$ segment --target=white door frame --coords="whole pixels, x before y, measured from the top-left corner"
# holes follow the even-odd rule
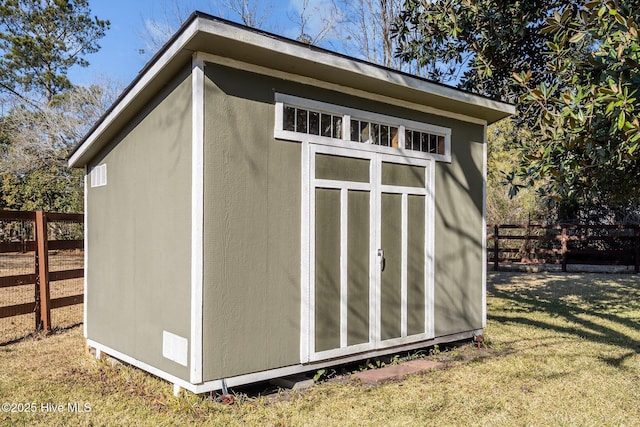
[[[434,180],[435,160],[418,159],[373,152],[369,149],[359,150],[302,142],[301,272],[301,322],[300,353],[301,363],[307,363],[426,340],[434,337],[433,309],[434,305],[433,291],[434,287],[433,261],[434,245]],[[341,273],[340,348],[319,352],[315,351],[315,191],[317,187],[339,189],[341,193],[341,254]],[[370,268],[369,299],[369,342],[347,347],[347,303],[346,299],[347,195],[349,190],[370,191],[370,251],[369,264]],[[402,337],[380,341],[381,321],[381,282],[380,261],[377,250],[381,245],[381,193],[402,194],[402,214],[400,219],[402,226]],[[407,219],[408,195],[425,195],[425,333],[407,337],[407,281],[406,277]],[[315,179],[315,158],[318,153],[370,160],[370,179],[368,183]],[[381,171],[383,162],[426,167],[425,188],[382,185]]]

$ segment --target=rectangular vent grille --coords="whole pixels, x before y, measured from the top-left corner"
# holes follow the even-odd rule
[[[176,335],[166,331],[163,331],[163,357],[173,361],[183,366],[187,366],[188,341],[187,339]]]
[[[91,176],[91,187],[98,187],[107,185],[107,164],[102,164],[94,167],[91,171],[90,178]]]

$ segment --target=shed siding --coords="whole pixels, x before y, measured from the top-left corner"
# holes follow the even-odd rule
[[[191,84],[190,69],[185,69],[127,126],[111,144],[95,157],[90,166],[107,163],[107,186],[88,189],[88,303],[87,318],[88,338],[183,379],[189,380],[189,368],[164,358],[162,352],[163,330],[190,340],[191,147]]]
[[[314,87],[208,63],[205,68],[205,147],[204,304],[203,344],[205,381],[299,363],[300,274],[301,144],[273,139],[274,94],[278,92],[452,128],[452,164],[438,163],[436,168],[435,277],[435,328],[438,336],[482,327],[482,162],[483,126],[378,103]],[[421,319],[412,319],[412,330]]]
[[[482,236],[485,231],[482,226],[483,186],[484,179],[482,174],[484,126],[460,123],[452,130],[452,164],[437,163],[435,180],[436,184],[435,206],[435,335],[440,336],[482,328]]]
[[[301,154],[300,144],[273,140],[274,119],[273,94],[274,81],[223,67],[205,64],[205,103],[204,286],[203,333],[203,375],[205,381],[299,363]]]

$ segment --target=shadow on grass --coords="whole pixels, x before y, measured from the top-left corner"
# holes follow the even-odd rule
[[[495,322],[520,324],[576,337],[596,343],[615,346],[630,350],[621,357],[600,359],[613,366],[621,367],[624,361],[640,352],[640,342],[637,335],[627,333],[624,329],[636,331],[640,330],[640,275],[574,274],[491,273],[487,285],[487,292],[490,297],[504,300],[506,304],[497,304],[497,308],[490,310],[489,318]],[[535,314],[545,314],[555,320],[549,322],[545,317]]]
[[[0,347],[7,346],[25,341],[32,339],[41,339],[45,337],[59,334],[73,329],[82,325],[84,322],[78,322],[62,327],[54,327],[50,332],[38,331],[34,331],[16,338],[11,339],[4,341],[0,341]]]

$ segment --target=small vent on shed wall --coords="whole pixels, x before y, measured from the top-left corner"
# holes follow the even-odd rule
[[[107,185],[107,164],[102,164],[92,168],[90,175],[91,179],[91,187],[98,187]]]
[[[188,341],[187,339],[176,335],[166,331],[163,331],[163,357],[187,367],[187,357]]]

